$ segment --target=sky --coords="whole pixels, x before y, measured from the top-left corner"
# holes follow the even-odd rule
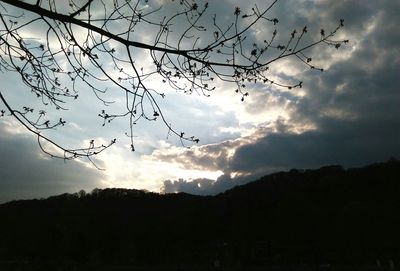
[[[338,39],[350,39],[338,50],[328,46],[313,47],[310,52],[314,63],[323,68],[324,72],[309,69],[295,58],[285,59],[270,66],[272,76],[282,81],[298,80],[303,82],[303,88],[290,90],[263,84],[248,85],[249,95],[243,103],[234,91],[235,86],[221,81],[215,81],[216,89],[207,97],[194,93],[190,95],[168,89],[158,81],[150,82],[151,87],[165,91],[166,96],[160,103],[164,115],[176,129],[199,138],[200,142],[188,148],[180,144],[178,139],[168,135],[168,128],[159,121],[142,121],[134,127],[135,152],[131,152],[128,140],[124,134],[130,127],[125,120],[118,120],[104,127],[98,115],[104,106],[95,98],[90,90],[81,89],[77,101],[66,104],[69,109],[61,114],[68,124],[49,133],[49,137],[68,146],[87,145],[92,138],[101,143],[116,138],[117,143],[93,159],[100,170],[84,159],[69,161],[51,158],[43,153],[38,146],[36,138],[9,116],[0,117],[0,202],[16,199],[40,198],[67,192],[72,193],[83,189],[89,192],[95,188],[120,187],[169,193],[182,192],[204,195],[215,194],[273,172],[295,168],[316,168],[326,165],[338,164],[348,167],[356,167],[400,157],[400,34],[398,30],[400,2],[389,0],[301,0],[280,0],[270,11],[268,17],[280,19],[277,27],[279,35],[288,36],[294,28],[301,30],[306,24],[310,38],[317,38],[321,28],[332,29],[343,19],[345,26],[338,34]],[[41,108],[17,74],[1,70],[0,75],[0,90],[12,105],[19,108],[26,105]],[[219,0],[209,2],[209,17],[217,14],[221,24],[228,25],[234,20],[233,12],[236,6],[246,12],[256,3],[261,9],[268,1]],[[272,31],[271,24],[258,24],[251,29],[249,39],[260,42]],[[148,0],[149,8],[164,4],[160,14],[174,12],[177,3],[164,0]],[[123,97],[116,90],[109,98],[117,101],[106,110],[118,110]],[[149,28],[143,27],[137,32],[139,40],[145,42],[152,39]],[[150,65],[147,54],[136,54],[139,63]],[[14,10],[3,3],[3,9]],[[28,33],[34,36],[36,29]]]

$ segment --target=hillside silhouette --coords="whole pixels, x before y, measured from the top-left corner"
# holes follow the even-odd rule
[[[258,180],[232,189],[215,196],[197,196],[181,193],[163,195],[144,191],[123,189],[96,189],[90,193],[63,194],[40,200],[24,200],[11,202],[0,205],[0,270],[67,270],[161,270],[172,269],[231,270],[244,268],[258,270],[265,268],[291,268],[297,270],[318,270],[345,267],[392,269],[400,267],[400,161],[393,160],[356,169],[344,169],[339,166],[329,166],[314,170],[294,170],[268,175]]]

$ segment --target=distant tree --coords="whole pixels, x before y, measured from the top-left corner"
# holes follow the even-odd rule
[[[182,141],[197,143],[199,139],[173,128],[162,111],[160,102],[166,95],[164,89],[153,89],[150,83],[156,80],[165,84],[166,88],[189,94],[194,92],[207,96],[216,88],[216,82],[220,80],[233,84],[242,102],[249,94],[246,90],[249,84],[269,84],[291,89],[302,87],[302,82],[277,82],[270,77],[269,71],[274,63],[281,59],[292,57],[313,69],[323,70],[313,65],[309,49],[322,44],[338,48],[347,41],[332,39],[343,24],[343,20],[331,31],[320,30],[320,37],[315,40],[306,37],[308,32],[307,26],[301,26],[299,30],[287,31],[285,42],[279,41],[276,26],[280,21],[268,15],[271,9],[279,0],[270,1],[261,8],[255,5],[246,12],[238,6],[231,11],[231,23],[217,14],[209,16],[209,6],[207,2],[191,0],[164,1],[166,6],[175,5],[172,12],[150,0],[87,0],[83,1],[27,0],[0,0],[0,72],[16,72],[29,91],[42,101],[43,107],[39,111],[26,100],[22,100],[18,108],[11,104],[0,88],[0,98],[5,107],[1,112],[0,116],[10,115],[37,137],[41,149],[49,155],[69,160],[81,157],[89,158],[100,153],[115,143],[116,139],[100,146],[92,139],[88,146],[70,149],[51,139],[46,131],[67,124],[63,118],[49,118],[45,108],[64,110],[66,101],[78,99],[83,84],[93,93],[105,107],[112,102],[111,88],[121,90],[125,98],[126,106],[117,113],[101,110],[98,115],[105,125],[118,118],[126,118],[130,130],[125,134],[131,139],[131,148],[134,152],[134,125],[141,119],[152,121],[159,119],[164,123],[170,134],[177,136]],[[270,30],[270,37],[261,43],[252,38],[253,30],[258,24]],[[147,65],[138,64],[137,59],[144,56],[149,58]],[[144,30],[149,35],[146,39],[138,38],[137,33]],[[50,149],[45,142],[56,147]]]
[[[81,189],[83,190],[81,190],[78,192],[78,196],[79,198],[83,198],[87,195],[85,190]]]

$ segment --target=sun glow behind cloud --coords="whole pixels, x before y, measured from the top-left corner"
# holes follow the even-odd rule
[[[202,178],[206,178],[216,180],[219,176],[223,174],[220,170],[204,170],[188,168],[183,167],[182,164],[175,161],[162,161],[155,159],[151,156],[145,156],[137,157],[136,155],[127,153],[125,148],[116,147],[111,150],[101,155],[97,159],[104,165],[105,169],[103,176],[102,183],[107,187],[120,187],[140,189],[144,189],[159,192],[161,187],[160,180],[182,178],[188,180]],[[181,148],[174,147],[164,142],[159,150],[168,151],[176,150],[178,152],[182,152]]]
[[[87,107],[86,103],[90,100],[90,93],[82,93],[81,103],[71,104],[71,111],[78,112],[86,112],[84,118],[78,118],[72,122],[74,130],[71,137],[63,139],[62,135],[54,133],[55,137],[68,144],[78,141],[84,147],[92,138],[99,144],[104,144],[110,139],[117,137],[119,145],[100,155],[94,161],[98,167],[103,168],[101,183],[107,186],[112,186],[149,189],[157,191],[160,186],[160,181],[167,179],[182,179],[191,180],[199,178],[206,178],[215,180],[224,173],[217,164],[209,168],[207,164],[219,159],[230,159],[234,154],[236,149],[242,145],[253,142],[258,139],[257,132],[260,126],[270,125],[279,120],[290,120],[291,102],[290,96],[296,97],[297,93],[279,90],[272,86],[249,88],[250,95],[245,102],[240,102],[240,96],[234,93],[234,85],[221,82],[216,83],[217,90],[208,98],[199,93],[194,93],[190,96],[170,90],[169,86],[164,84],[159,76],[154,76],[152,80],[147,80],[149,89],[153,89],[166,94],[164,112],[167,118],[171,115],[176,115],[171,118],[181,130],[186,129],[188,119],[199,123],[198,127],[189,125],[190,133],[195,134],[200,131],[201,144],[189,150],[182,146],[176,140],[167,142],[157,140],[164,137],[168,132],[166,128],[154,123],[146,123],[146,129],[142,123],[134,128],[137,151],[134,155],[130,151],[129,144],[125,138],[120,139],[117,135],[124,132],[124,121],[119,121],[115,124],[106,125],[105,129],[93,129],[93,120],[85,117],[101,112],[101,105]],[[302,71],[298,66],[293,66],[289,60],[284,60],[274,66],[274,78],[280,81],[282,73],[286,76],[299,75]],[[183,157],[189,153],[193,153],[193,158],[206,155],[215,146],[225,142],[235,142],[230,146],[225,148],[223,153],[210,153],[208,158],[203,158],[202,165]],[[137,66],[143,68],[144,72],[151,69],[152,62],[148,54],[138,54],[135,59]],[[106,110],[111,110],[123,105],[124,99],[118,89],[110,89],[112,100],[116,103],[109,106]],[[181,155],[180,159],[158,159],[162,153],[163,158],[169,154],[174,156]],[[146,42],[150,35],[143,33],[140,41]],[[84,38],[84,32],[78,27],[78,37]],[[133,72],[130,66],[122,67],[127,72]],[[116,55],[122,48],[115,43]],[[80,140],[78,134],[87,135],[85,140]],[[101,137],[96,136],[99,131],[103,133]],[[214,122],[214,119],[223,119],[219,122]],[[114,74],[119,74],[115,69]],[[270,128],[273,133],[275,128]],[[207,112],[208,107],[211,112]],[[230,114],[228,118],[224,117]]]
[[[99,187],[123,187],[158,191],[167,184],[172,191],[178,191],[191,182],[202,192],[214,185],[221,185],[220,189],[243,182],[245,177],[295,167],[310,167],[332,163],[339,163],[351,166],[399,155],[398,136],[398,77],[395,73],[399,65],[398,36],[394,30],[400,20],[394,12],[399,4],[394,2],[365,1],[361,7],[357,1],[279,1],[270,16],[280,18],[280,36],[289,35],[293,27],[300,28],[307,24],[311,35],[318,36],[321,25],[328,27],[336,25],[339,18],[344,17],[346,26],[341,34],[343,38],[350,38],[350,42],[342,51],[320,46],[312,51],[313,61],[327,71],[321,73],[288,58],[278,62],[271,69],[271,78],[278,80],[304,80],[303,88],[290,90],[262,84],[248,87],[249,95],[243,103],[235,92],[235,85],[215,81],[216,90],[208,98],[196,93],[188,95],[173,90],[157,76],[147,80],[150,88],[166,94],[165,99],[157,96],[166,118],[177,130],[200,138],[200,143],[189,149],[181,145],[179,139],[168,135],[168,129],[158,120],[154,122],[140,121],[134,128],[134,140],[137,152],[131,153],[129,140],[124,134],[129,128],[126,118],[101,127],[102,121],[97,115],[104,109],[117,112],[124,106],[124,93],[115,88],[108,89],[109,98],[116,102],[106,107],[98,103],[92,92],[80,85],[80,99],[75,103],[68,104],[68,111],[62,112],[63,116],[70,116],[65,128],[51,132],[51,137],[71,146],[79,145],[86,146],[92,138],[101,144],[117,137],[117,144],[94,159],[95,164],[106,170],[98,172],[88,161],[67,162],[68,167],[85,174],[81,183],[71,181],[71,185],[66,189],[67,170],[57,164],[57,171],[51,171],[52,179],[64,180],[57,191],[61,192]],[[22,91],[24,87],[16,76],[7,74],[2,86],[10,100],[16,104],[22,100],[32,101],[31,95]],[[3,142],[35,141],[22,128],[8,119],[2,119]],[[237,4],[246,10],[248,3],[233,0],[212,2],[209,7],[223,18],[232,19],[232,12]],[[44,158],[37,147],[28,156],[38,160],[34,170],[40,172],[43,161],[53,165],[54,159]],[[151,60],[147,54],[138,54],[134,51],[136,64],[146,72],[152,65]],[[251,38],[262,42],[267,33],[263,27],[257,27]],[[143,41],[151,40],[145,27],[134,33]],[[118,55],[123,48],[117,44],[113,44]],[[3,159],[4,167],[13,167],[7,159]],[[25,146],[21,144],[12,147],[16,150]],[[36,105],[40,109],[40,101],[34,101]],[[261,6],[266,1],[258,1]],[[126,66],[126,71],[133,72]]]

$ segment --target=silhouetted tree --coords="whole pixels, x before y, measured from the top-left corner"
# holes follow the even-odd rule
[[[197,143],[199,139],[173,128],[164,115],[159,102],[165,95],[165,88],[153,89],[149,81],[166,83],[167,88],[190,94],[194,92],[208,96],[219,80],[236,85],[236,92],[242,101],[249,95],[245,88],[250,84],[271,84],[290,89],[302,87],[302,82],[277,82],[268,74],[272,64],[281,59],[292,57],[313,69],[323,70],[314,66],[308,49],[323,44],[338,48],[347,41],[332,39],[343,24],[343,20],[331,31],[321,30],[318,39],[305,38],[308,32],[307,26],[301,26],[300,30],[287,31],[287,39],[278,38],[278,32],[275,28],[280,20],[269,16],[270,9],[279,1],[270,1],[263,7],[254,6],[247,11],[237,7],[232,10],[232,22],[227,22],[216,14],[209,17],[209,6],[207,2],[190,0],[164,1],[166,6],[173,5],[172,11],[149,0],[115,0],[111,1],[97,0],[76,1],[34,0],[29,1],[15,0],[0,0],[0,71],[18,73],[26,88],[41,100],[44,108],[66,109],[65,102],[79,98],[79,89],[85,86],[106,106],[115,98],[109,89],[115,87],[123,92],[126,104],[118,113],[102,110],[98,115],[105,125],[118,118],[128,118],[129,130],[126,134],[131,138],[131,150],[134,151],[134,125],[141,119],[152,121],[159,119],[165,124],[169,132],[184,141]],[[88,146],[70,149],[51,139],[45,131],[66,125],[64,118],[49,119],[44,109],[37,110],[27,101],[21,101],[20,108],[13,106],[1,88],[0,98],[6,107],[1,111],[1,116],[8,114],[12,116],[27,129],[38,137],[39,144],[43,151],[51,156],[72,159],[79,157],[90,157],[103,151],[115,143],[116,138],[100,146],[92,139]],[[259,24],[271,28],[270,37],[261,43],[252,38],[252,31]],[[58,150],[46,147],[48,142]],[[139,36],[143,33],[147,34],[145,38]],[[147,61],[139,61],[147,57]]]
[[[77,197],[67,194],[40,200],[14,201],[0,205],[0,270],[69,270],[73,268],[62,268],[66,263],[75,262],[84,264],[77,270],[114,270],[119,266],[118,270],[177,269],[182,266],[189,270],[198,269],[210,270],[217,258],[222,270],[261,270],[281,266],[284,271],[291,265],[292,269],[317,270],[313,264],[331,263],[334,270],[342,270],[340,266],[352,266],[356,270],[374,270],[377,258],[387,266],[379,270],[389,270],[387,263],[392,260],[397,264],[400,259],[399,235],[400,219],[398,215],[400,211],[400,161],[390,161],[355,169],[345,169],[335,166],[313,170],[282,172],[266,176],[256,181],[235,188],[215,196],[205,197],[179,193],[163,195],[136,190],[118,189],[97,189],[94,196]],[[32,264],[58,263],[58,268],[17,268],[19,263]],[[94,264],[89,269],[84,263]]]

